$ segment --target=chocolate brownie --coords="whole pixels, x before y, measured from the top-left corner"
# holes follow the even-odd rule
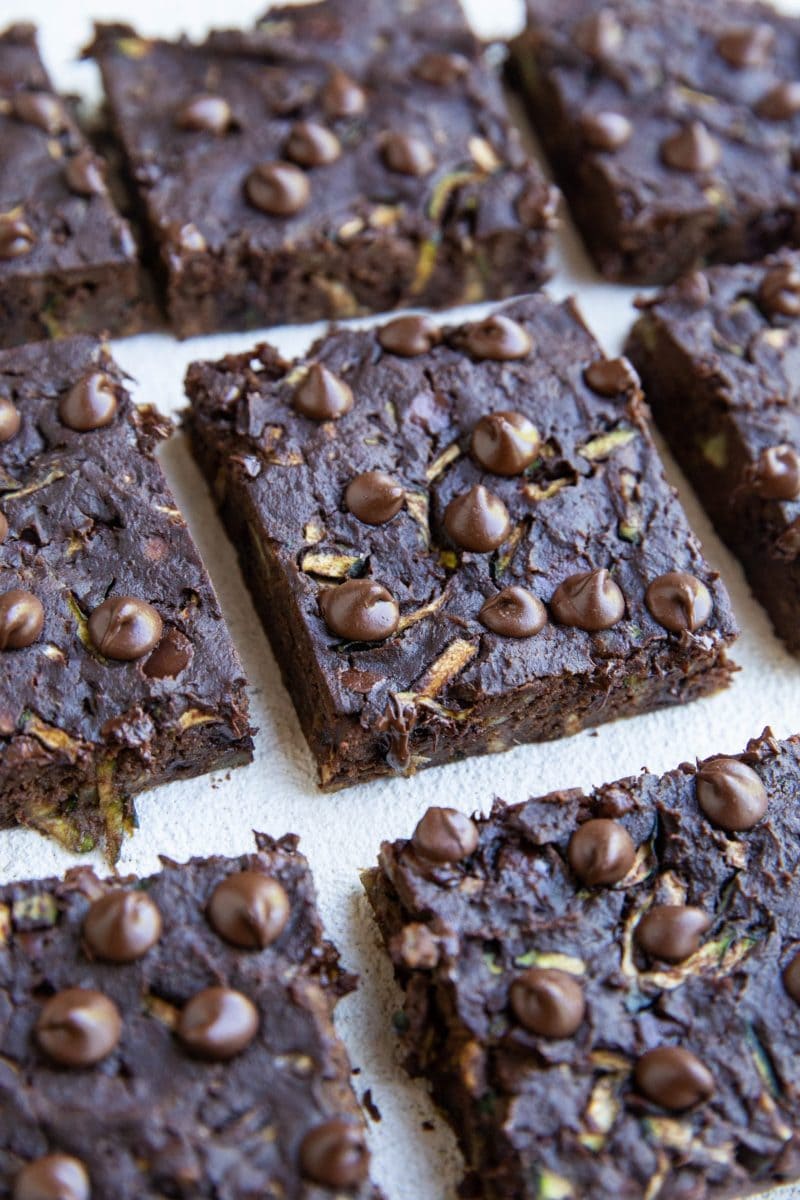
[[[612,6],[597,0],[528,0],[528,29],[511,43],[512,72],[525,94],[535,124],[599,270],[610,279],[661,284],[708,260],[733,262],[758,258],[800,237],[800,190],[796,147],[800,133],[800,85],[797,81],[800,21],[763,4],[724,0],[620,0]]]
[[[441,327],[428,317],[404,316],[372,331],[336,329],[317,343],[302,362],[287,363],[270,347],[189,368],[186,387],[192,404],[185,418],[195,455],[212,487],[318,765],[321,784],[329,788],[571,733],[606,720],[692,699],[724,687],[732,670],[725,653],[736,632],[725,589],[704,560],[650,440],[636,374],[625,360],[606,360],[571,302],[558,305],[542,296],[520,299],[472,325]]]
[[[56,95],[39,57],[33,25],[13,25],[0,35],[0,326],[0,347],[72,333],[104,332],[120,334],[138,331],[152,315],[143,294],[136,247],[129,227],[115,209],[105,184],[103,162],[96,156],[77,127],[68,104]]]
[[[788,250],[759,264],[716,268],[689,276],[651,300],[639,302],[643,313],[631,333],[628,349],[642,373],[657,422],[723,538],[743,563],[752,589],[768,611],[779,634],[795,653],[800,653],[800,398],[797,387],[797,367],[800,350],[800,254]]]
[[[72,869],[66,877],[0,887],[0,1198],[12,1200],[154,1200],[167,1196],[206,1200],[320,1200],[335,1197],[381,1200],[370,1183],[363,1121],[350,1086],[348,1060],[330,1019],[337,1000],[355,986],[354,978],[342,972],[335,948],[324,939],[310,872],[293,836],[277,840],[256,834],[258,852],[235,858],[195,859],[182,866],[163,859],[163,872],[146,879],[101,881],[87,868]]]
[[[400,16],[393,4],[370,5],[375,12],[361,24],[363,2],[327,0],[322,29],[316,6],[295,23],[295,9],[275,10],[260,35],[220,34],[201,45],[142,38],[127,26],[99,26],[91,51],[101,66],[113,127],[123,146],[163,278],[170,322],[181,337],[217,329],[343,317],[415,303],[438,306],[532,290],[547,277],[546,254],[555,220],[556,194],[524,152],[509,125],[500,87],[458,10],[458,26],[447,37],[435,19],[425,36],[423,17],[439,7],[430,0],[417,0]],[[334,18],[345,25],[347,36],[323,36]]]
[[[102,837],[112,858],[132,818],[131,794],[158,784],[249,761],[252,749],[244,678],[212,586],[153,452],[171,428],[152,408],[135,408],[125,388],[123,375],[103,346],[88,337],[5,350],[0,360],[0,829],[19,822],[53,835],[72,850],[89,850]]]
[[[429,1077],[437,1099],[457,1131],[476,1185],[469,1193],[493,1200],[637,1200],[742,1197],[800,1177],[800,910],[795,884],[800,866],[800,736],[778,743],[767,730],[739,758],[717,757],[658,777],[647,773],[596,789],[560,791],[510,808],[496,803],[489,818],[471,820],[453,809],[430,808],[410,840],[383,844],[379,866],[364,882],[406,996],[396,1021],[411,1073]]]

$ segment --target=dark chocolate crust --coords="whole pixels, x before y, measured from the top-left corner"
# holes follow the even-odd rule
[[[695,767],[686,764],[660,778],[648,773],[584,793],[578,790],[558,792],[509,809],[498,803],[489,818],[476,821],[480,840],[476,852],[456,866],[426,864],[407,841],[383,844],[379,868],[365,876],[365,884],[406,998],[397,1026],[412,1074],[424,1074],[462,1142],[477,1194],[492,1200],[539,1200],[543,1197],[642,1200],[649,1196],[701,1200],[748,1195],[800,1177],[798,1062],[800,1008],[785,990],[780,976],[800,944],[797,897],[800,737],[778,743],[767,731],[740,757],[762,780],[768,795],[767,816],[748,833],[728,834],[710,824],[697,804]],[[572,1037],[549,1039],[525,1031],[509,1010],[510,985],[530,966],[562,970],[581,983],[587,1014]],[[669,1112],[638,1094],[631,1071],[640,1055],[664,1043],[688,1048],[712,1073],[715,1089],[712,1099],[684,1113]],[[587,889],[577,884],[565,858],[568,840],[578,825],[598,816],[622,823],[638,848],[632,871],[616,886]],[[648,960],[633,938],[636,921],[653,903],[697,905],[712,919],[698,952],[676,965]]]
[[[356,981],[341,970],[335,948],[323,936],[311,874],[293,836],[277,840],[257,834],[258,852],[231,858],[194,859],[182,866],[163,859],[163,871],[146,879],[101,881],[87,868],[73,869],[66,877],[0,887],[0,1199],[11,1198],[14,1178],[27,1163],[49,1153],[66,1154],[81,1159],[90,1176],[92,1200],[154,1200],[166,1196],[200,1200],[243,1200],[276,1195],[288,1200],[329,1200],[333,1195],[380,1200],[368,1182],[354,1189],[320,1187],[301,1179],[298,1148],[309,1130],[332,1117],[343,1117],[363,1131],[363,1121],[350,1085],[348,1057],[332,1026],[332,1011],[340,996],[352,990]],[[79,1069],[53,1066],[36,1043],[34,1027],[45,999],[56,991],[76,987],[97,989],[115,1002],[122,1016],[122,1036],[114,1051],[96,1067]],[[276,942],[261,950],[241,950],[223,940],[205,917],[206,905],[217,883],[239,870],[265,874],[281,883],[291,905],[288,923]],[[190,1057],[174,1032],[181,1008],[199,992],[209,986],[233,988],[248,997],[259,1010],[260,1031],[248,1048],[228,1062],[213,1063]],[[123,965],[98,961],[89,954],[81,929],[90,903],[120,885],[134,892],[141,889],[162,913],[162,938],[140,960]]]
[[[727,0],[625,0],[610,6],[599,0],[528,0],[528,29],[511,43],[513,76],[524,93],[533,120],[599,271],[611,279],[639,283],[665,283],[708,260],[734,262],[758,258],[800,237],[800,200],[794,151],[800,128],[800,112],[780,121],[760,115],[759,103],[777,85],[795,80],[800,41],[800,20],[779,14],[768,5]],[[666,165],[661,156],[662,143],[694,121],[701,121],[718,145],[719,162],[705,170],[679,170]],[[763,26],[775,33],[759,65],[735,66],[720,54],[716,43],[726,33]],[[631,137],[618,150],[597,149],[588,141],[581,122],[586,114],[616,112],[631,122]],[[606,32],[607,44],[580,31],[602,10],[621,34]]]
[[[800,271],[800,254],[787,251],[760,264],[713,268],[703,275],[691,276],[642,306],[643,311],[629,338],[628,351],[643,376],[656,421],[722,537],[744,564],[751,588],[770,615],[776,629],[792,651],[800,654],[800,500],[763,499],[753,485],[755,467],[763,450],[785,444],[800,452],[800,409],[796,381],[800,336],[800,320],[768,312],[760,296],[764,280],[777,269]]]
[[[0,509],[10,528],[0,547],[3,592],[18,588],[37,596],[45,610],[42,636],[28,647],[0,652],[0,828],[21,822],[53,835],[73,850],[88,850],[103,836],[113,856],[132,817],[130,795],[158,784],[249,761],[252,754],[245,681],[212,586],[153,452],[172,427],[151,409],[136,409],[125,390],[123,375],[105,348],[91,338],[78,338],[8,350],[0,354],[0,397],[12,400],[22,420],[18,434],[0,445]],[[110,595],[134,595],[153,605],[163,620],[165,635],[176,636],[189,662],[174,678],[148,675],[149,656],[132,662],[113,661],[98,654],[87,631],[87,616]],[[75,382],[100,369],[112,383],[117,401],[116,417],[104,428],[75,433],[59,417],[59,400]]]
[[[526,155],[508,121],[500,88],[459,12],[442,32],[435,19],[423,34],[431,0],[416,0],[399,19],[395,6],[373,5],[383,20],[362,18],[352,0],[329,0],[321,22],[316,7],[298,17],[294,9],[272,11],[270,24],[249,36],[220,34],[201,45],[142,38],[126,26],[99,26],[91,51],[101,67],[114,130],[124,149],[165,286],[169,319],[180,337],[212,330],[344,317],[411,304],[439,306],[534,290],[547,276],[546,255],[555,221],[556,193]],[[335,162],[306,170],[311,200],[296,215],[276,217],[254,208],[244,187],[254,167],[286,158],[285,140],[296,121],[323,123],[340,140],[341,154]],[[234,118],[225,133],[191,132],[176,126],[176,112],[196,95],[209,92],[228,101]],[[424,142],[436,160],[430,172],[418,177],[388,169],[380,151],[387,133],[410,135]],[[366,92],[364,112],[341,119],[326,112],[320,95],[335,68],[345,68]],[[460,53],[462,73],[448,83],[428,83],[412,74],[424,54],[446,49]],[[348,37],[329,36],[331,22]]]
[[[322,786],[329,788],[572,733],[591,725],[705,695],[727,684],[732,669],[725,652],[736,631],[725,589],[705,561],[649,438],[640,391],[603,399],[584,383],[584,369],[603,355],[573,306],[530,296],[500,310],[526,329],[536,349],[518,362],[479,361],[466,351],[464,327],[442,328],[442,341],[426,354],[404,359],[381,348],[379,331],[336,330],[316,344],[305,363],[287,364],[268,346],[214,363],[194,363],[186,377],[191,406],[184,417],[193,450],[212,488],[317,762]],[[609,570],[624,594],[627,616],[612,629],[593,634],[551,622],[537,636],[513,640],[490,632],[477,619],[483,603],[507,585],[524,585],[546,604],[566,576],[602,567]],[[400,605],[399,633],[376,645],[348,642],[331,634],[319,611],[322,591],[349,577],[368,577],[388,587]],[[523,412],[542,434],[541,453],[523,476],[505,479],[481,470],[468,454],[472,428],[483,414],[509,408]],[[492,555],[457,551],[443,529],[443,511],[452,498],[481,483],[506,502],[512,533]],[[690,571],[710,588],[714,614],[696,633],[668,633],[650,614],[643,598],[651,579],[669,571]],[[312,422],[291,408],[292,394],[311,363],[321,363],[348,383],[356,399],[352,411],[335,422]],[[383,470],[398,479],[406,493],[404,509],[384,526],[366,525],[345,509],[343,494],[352,477],[369,470]]]

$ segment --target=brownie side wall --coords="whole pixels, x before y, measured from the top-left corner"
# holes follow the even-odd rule
[[[103,267],[88,267],[80,272],[68,272],[63,275],[29,276],[20,275],[6,280],[0,293],[0,347],[7,348],[52,337],[75,335],[102,330],[109,336],[126,336],[145,330],[151,323],[148,308],[142,297],[142,277],[137,264],[120,262]]]

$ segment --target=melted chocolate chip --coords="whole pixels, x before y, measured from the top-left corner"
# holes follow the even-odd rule
[[[402,357],[415,357],[428,353],[442,339],[438,325],[427,316],[407,315],[392,320],[378,330],[378,341],[384,350]]]
[[[105,183],[101,161],[87,148],[67,160],[64,170],[64,178],[69,190],[78,195],[85,197],[102,194],[105,190]]]
[[[669,572],[653,580],[646,590],[645,599],[648,610],[656,621],[669,631],[677,633],[694,632],[706,624],[712,614],[713,604],[709,590],[701,580],[686,572]]]
[[[768,798],[765,787],[757,773],[750,767],[736,759],[724,757],[718,757],[703,764],[697,774],[696,783],[697,798],[700,807],[710,821],[727,832],[742,832],[753,828],[762,818],[767,810]]]
[[[314,363],[295,389],[292,403],[295,411],[308,418],[319,421],[338,420],[353,408],[354,400],[353,394],[347,383],[321,363]]]
[[[186,669],[193,657],[192,643],[185,635],[174,627],[170,627],[165,632],[142,668],[144,675],[150,678],[161,679],[175,679]]]
[[[299,1153],[300,1169],[303,1176],[326,1188],[354,1188],[366,1180],[369,1163],[369,1156],[362,1130],[354,1123],[342,1118],[333,1118],[311,1129],[302,1140]]]
[[[638,945],[647,955],[672,963],[682,962],[698,951],[703,936],[713,923],[711,919],[701,908],[679,905],[654,905],[639,921],[635,930],[635,939]]]
[[[0,593],[0,651],[23,649],[33,644],[40,637],[44,623],[44,610],[40,600],[34,594],[18,589],[12,589],[4,593]]]
[[[227,100],[220,96],[209,94],[200,94],[187,101],[176,113],[176,124],[186,131],[210,133],[219,136],[227,132],[233,124],[233,116],[231,108]]]
[[[14,1181],[12,1200],[90,1200],[90,1178],[84,1165],[79,1159],[63,1154],[49,1154],[27,1164],[17,1175]]]
[[[602,568],[569,576],[557,588],[550,602],[552,613],[560,624],[581,629],[588,632],[595,632],[611,628],[621,620],[625,613],[625,599],[619,587],[606,569]]]
[[[444,527],[449,537],[460,548],[477,553],[486,553],[497,549],[506,539],[510,531],[511,523],[508,511],[502,500],[483,486],[478,485],[450,501],[444,515]]]
[[[695,1055],[681,1047],[671,1046],[661,1046],[647,1052],[638,1059],[634,1071],[634,1082],[640,1093],[657,1105],[670,1111],[683,1111],[707,1100],[713,1095],[715,1088],[714,1079],[710,1071]]]
[[[791,446],[783,444],[763,450],[753,472],[752,481],[753,490],[764,499],[789,501],[800,498],[800,454]]]
[[[112,1000],[102,993],[93,989],[71,988],[56,993],[43,1007],[36,1024],[36,1036],[40,1046],[53,1061],[68,1067],[89,1067],[107,1057],[118,1044],[122,1029],[120,1013]]]
[[[138,890],[115,889],[94,901],[87,912],[83,926],[83,936],[89,950],[93,956],[104,961],[116,963],[129,963],[140,959],[158,942],[162,931],[162,920],[158,907],[145,892]]]
[[[219,986],[213,986],[205,989],[193,996],[182,1009],[176,1028],[176,1035],[193,1055],[211,1061],[226,1061],[241,1053],[254,1039],[259,1029],[259,1013],[251,1000],[239,991]]]
[[[245,182],[245,194],[251,205],[270,216],[289,217],[301,211],[308,205],[311,195],[309,180],[302,170],[290,163],[273,162],[259,164],[250,172]]]
[[[210,924],[223,939],[239,947],[250,949],[264,949],[276,941],[286,927],[290,914],[290,903],[286,891],[278,881],[258,871],[246,870],[230,874],[215,887],[208,904],[207,913]]]
[[[340,157],[342,149],[340,141],[335,134],[321,124],[311,121],[299,121],[292,127],[284,147],[285,158],[306,168],[312,168],[333,163]]]
[[[13,216],[4,213],[0,217],[0,260],[11,260],[28,254],[32,249],[36,240],[34,233],[25,220],[20,216]]]
[[[583,377],[585,382],[595,393],[605,397],[612,397],[622,394],[628,394],[638,391],[640,384],[639,376],[627,358],[621,357],[613,359],[598,358],[584,370]]]
[[[135,596],[110,597],[93,611],[88,620],[88,632],[95,647],[104,657],[122,661],[133,661],[147,655],[160,640],[163,629],[162,619],[156,609],[146,602]]]
[[[465,350],[475,358],[481,360],[511,361],[526,358],[533,348],[532,338],[520,324],[501,314],[495,314],[482,321],[465,327],[463,343]]]
[[[576,876],[586,885],[593,886],[614,884],[622,880],[634,864],[636,851],[634,843],[624,826],[613,820],[603,818],[589,819],[573,833],[568,846],[568,862]]]
[[[25,91],[15,94],[13,101],[13,110],[15,118],[35,126],[54,137],[67,128],[66,116],[60,100],[51,93],[40,91]]]
[[[380,641],[390,636],[396,631],[399,620],[399,607],[394,597],[384,586],[370,579],[351,579],[337,586],[322,591],[319,598],[320,609],[326,624],[334,634],[349,641],[367,642]]]
[[[342,70],[334,68],[320,94],[322,105],[327,115],[333,118],[344,118],[357,116],[364,112],[366,105],[366,95],[363,89]]]
[[[547,621],[547,614],[544,604],[528,590],[518,586],[509,586],[487,600],[483,605],[479,613],[479,620],[489,630],[503,637],[520,638],[535,636],[543,629]]]
[[[19,431],[21,424],[21,417],[19,411],[15,405],[9,398],[0,396],[0,445],[12,439]]]
[[[523,414],[512,411],[500,411],[483,416],[477,423],[472,434],[470,449],[473,457],[486,470],[499,475],[509,477],[521,474],[537,459],[541,445],[541,440],[538,430]]]
[[[759,305],[768,317],[779,316],[795,317],[800,316],[800,272],[793,263],[783,263],[769,269],[764,276],[758,294]]]
[[[59,415],[62,422],[69,428],[78,432],[86,432],[105,427],[113,421],[117,411],[117,400],[114,382],[109,376],[100,371],[94,371],[81,379],[62,396],[59,405]]]
[[[422,57],[416,65],[413,72],[416,77],[428,83],[443,87],[451,86],[456,83],[468,73],[470,68],[469,61],[462,55],[455,53],[447,53],[429,52]]]
[[[587,112],[582,115],[580,125],[583,138],[591,148],[603,151],[612,152],[618,150],[629,141],[633,133],[633,125],[625,115],[609,111],[602,111],[595,113]]]
[[[582,51],[591,57],[599,59],[612,57],[620,47],[623,41],[624,31],[613,10],[609,8],[605,8],[581,20],[573,31],[574,42]]]
[[[523,1027],[533,1033],[551,1039],[561,1039],[571,1037],[581,1025],[585,1015],[585,998],[580,984],[569,974],[561,970],[535,967],[528,970],[514,981],[510,990],[510,1004],[516,1018]]]
[[[369,471],[356,476],[346,488],[345,501],[348,510],[359,520],[367,524],[375,526],[387,523],[401,510],[405,501],[405,492],[402,485],[389,475],[381,471]]]
[[[765,119],[775,121],[788,121],[800,112],[800,82],[794,81],[786,81],[777,85],[770,90],[761,98],[756,107],[756,114]]]
[[[430,807],[421,819],[411,837],[411,845],[418,855],[430,861],[445,864],[459,862],[473,854],[479,843],[478,828],[474,822],[456,809],[441,807]]]
[[[731,65],[739,69],[764,65],[768,61],[774,45],[775,35],[773,28],[765,23],[752,26],[732,29],[724,33],[717,41],[717,52]]]
[[[716,138],[712,136],[702,122],[694,121],[680,131],[664,140],[661,146],[661,156],[664,163],[674,169],[686,172],[708,172],[718,165],[722,154],[721,147]]]
[[[4,514],[0,511],[0,545],[4,541],[8,533],[8,523]]]
[[[800,1004],[800,952],[792,958],[784,969],[782,975],[783,984],[787,993],[795,1002]]]

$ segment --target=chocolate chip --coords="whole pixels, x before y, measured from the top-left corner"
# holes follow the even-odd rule
[[[174,679],[186,669],[193,657],[192,643],[183,633],[171,626],[165,632],[142,668],[144,675],[150,678],[161,679],[165,678]]]
[[[782,976],[783,984],[787,993],[795,1002],[800,1003],[800,953],[797,953],[790,961],[784,969]]]
[[[64,394],[59,403],[59,415],[62,422],[69,428],[78,432],[92,431],[107,426],[112,422],[117,411],[117,400],[114,382],[109,376],[100,371],[95,371],[83,377]]]
[[[191,998],[182,1010],[176,1028],[176,1034],[190,1052],[200,1058],[212,1061],[225,1061],[241,1053],[254,1039],[259,1029],[259,1013],[251,1000],[240,992],[223,986],[213,986],[203,990]]]
[[[793,118],[800,110],[800,82],[788,81],[777,85],[767,92],[759,101],[756,107],[757,115],[767,120],[780,121],[787,121]]]
[[[742,832],[753,828],[764,816],[768,803],[767,792],[758,774],[750,767],[736,759],[725,757],[718,757],[703,764],[697,774],[696,783],[697,798],[701,809],[711,822],[727,832]]]
[[[272,162],[259,164],[250,172],[245,182],[245,193],[248,200],[254,207],[269,215],[284,217],[292,216],[303,210],[309,203],[311,195],[309,180],[302,170],[290,163]]]
[[[768,317],[777,316],[800,317],[800,270],[792,263],[783,263],[769,269],[762,280],[758,295],[759,304]]]
[[[635,1084],[640,1093],[657,1105],[670,1111],[683,1111],[707,1100],[713,1095],[715,1088],[714,1078],[709,1070],[695,1055],[681,1047],[671,1046],[661,1046],[647,1052],[638,1059],[634,1071]]]
[[[176,113],[176,124],[186,131],[210,133],[219,136],[227,132],[232,127],[233,117],[231,108],[227,100],[220,96],[211,94],[200,94],[187,101]]]
[[[611,628],[621,620],[625,613],[625,598],[606,568],[571,575],[558,586],[549,604],[558,623],[590,632],[594,632]]]
[[[36,1036],[40,1046],[51,1059],[63,1066],[76,1067],[92,1066],[108,1056],[118,1044],[122,1029],[121,1015],[113,1001],[101,992],[91,989],[71,988],[56,993],[44,1006],[36,1023]]]
[[[381,471],[369,471],[356,476],[346,488],[345,501],[348,510],[359,520],[367,524],[375,526],[387,523],[400,511],[405,501],[405,492],[402,485],[389,475]]]
[[[509,586],[487,600],[480,609],[479,620],[489,630],[501,636],[515,638],[524,638],[534,636],[542,630],[548,620],[544,604],[528,590],[518,586]]]
[[[21,649],[30,646],[40,637],[44,622],[44,609],[38,597],[26,591],[18,589],[12,589],[4,593],[0,593],[0,651]]]
[[[384,135],[381,144],[381,152],[385,164],[392,172],[421,178],[431,173],[435,166],[435,158],[426,143],[417,138],[399,132],[390,132]]]
[[[250,949],[264,949],[277,940],[286,926],[290,913],[290,903],[286,891],[278,881],[258,871],[247,870],[229,874],[215,887],[208,904],[207,913],[210,924],[223,939],[239,947]]]
[[[154,607],[139,598],[130,596],[114,596],[107,599],[92,612],[88,620],[88,631],[93,644],[104,657],[122,661],[132,661],[147,655],[160,640],[163,629],[162,619]]]
[[[427,316],[410,315],[397,318],[389,322],[378,330],[378,341],[384,350],[402,357],[415,357],[428,353],[441,339],[440,329],[436,323]]]
[[[337,118],[353,117],[362,113],[366,107],[366,95],[363,89],[342,70],[334,68],[321,92],[320,97],[324,110],[330,117]]]
[[[0,396],[0,444],[11,440],[19,431],[21,424],[21,417],[19,411],[15,405],[9,398]]]
[[[695,308],[704,308],[709,302],[711,298],[711,288],[707,277],[700,271],[693,271],[683,275],[674,286],[675,291],[680,301]]]
[[[713,606],[712,598],[708,588],[701,580],[686,572],[669,572],[653,580],[646,590],[645,599],[648,610],[656,621],[669,631],[677,633],[694,632],[706,624],[712,614]]]
[[[618,150],[629,141],[633,133],[633,125],[625,115],[609,111],[602,111],[595,113],[587,112],[582,115],[580,125],[583,138],[590,147],[598,150],[612,152]]]
[[[495,314],[482,321],[466,327],[464,331],[464,347],[468,353],[478,360],[510,361],[525,358],[533,349],[533,342],[526,330],[518,323],[501,314]]]
[[[20,216],[13,216],[9,214],[0,214],[0,260],[11,260],[28,254],[32,249],[36,240],[34,233],[25,220]]]
[[[414,68],[414,75],[425,82],[442,87],[451,86],[457,82],[469,72],[470,66],[469,62],[463,55],[455,53],[447,53],[429,52],[422,57]]]
[[[764,65],[770,56],[775,40],[775,32],[771,26],[764,24],[732,29],[724,33],[717,41],[717,52],[731,65],[739,69]]]
[[[66,115],[59,99],[50,93],[41,91],[21,91],[14,96],[12,104],[14,116],[18,119],[39,128],[50,135],[55,136],[67,128]]]
[[[351,579],[337,586],[326,589],[320,594],[319,603],[323,618],[331,631],[336,635],[349,641],[369,642],[380,641],[392,635],[396,631],[399,620],[399,607],[394,597],[384,586],[370,579]]]
[[[284,147],[285,158],[304,167],[311,168],[333,163],[340,157],[342,149],[340,141],[335,134],[321,124],[311,121],[299,121],[292,127]]]
[[[8,523],[4,514],[0,511],[0,544],[2,544],[7,536],[8,532]]]
[[[67,160],[64,169],[64,178],[68,188],[75,194],[86,197],[102,194],[105,190],[105,183],[101,161],[87,148]]]
[[[459,862],[473,854],[478,847],[479,839],[478,829],[474,821],[455,809],[443,807],[430,807],[417,825],[411,839],[411,845],[417,854],[430,861],[443,864]]]
[[[299,1153],[300,1168],[302,1175],[325,1188],[355,1188],[366,1180],[369,1163],[369,1156],[362,1130],[354,1123],[342,1118],[333,1118],[311,1129],[302,1140]]]
[[[79,1159],[63,1154],[49,1154],[29,1163],[19,1172],[14,1181],[12,1200],[90,1200],[90,1178],[84,1165]]]
[[[501,499],[482,485],[478,485],[451,500],[444,513],[444,527],[451,540],[462,549],[478,553],[486,553],[497,549],[506,539],[510,531],[511,523],[508,511]]]
[[[83,936],[87,946],[93,956],[104,961],[116,963],[130,963],[143,957],[158,941],[162,932],[162,920],[158,907],[147,894],[139,890],[116,889],[107,893],[92,903],[84,919]]]
[[[510,477],[522,474],[538,457],[541,445],[541,438],[537,429],[523,414],[512,411],[500,411],[482,416],[473,430],[470,447],[473,458],[488,471],[498,475]]]
[[[712,924],[711,918],[700,908],[681,905],[654,905],[639,921],[635,930],[635,939],[639,947],[648,955],[672,963],[682,962],[698,951],[703,936]]]
[[[581,1025],[585,1015],[585,998],[580,984],[566,972],[555,969],[532,967],[515,980],[510,988],[510,1004],[516,1018],[523,1027],[533,1033],[550,1039],[561,1039],[571,1037]]]
[[[573,39],[578,48],[591,57],[599,59],[613,56],[623,43],[624,30],[612,9],[605,8],[581,20],[576,26],[573,32]]]
[[[354,400],[353,394],[347,383],[320,363],[315,363],[310,368],[294,391],[293,404],[295,411],[308,418],[319,421],[338,420],[353,408]]]
[[[763,499],[789,501],[800,498],[800,454],[791,446],[784,444],[764,449],[760,455],[753,474],[752,487]]]
[[[613,884],[622,880],[634,864],[636,851],[634,843],[624,826],[613,820],[603,818],[589,819],[577,829],[570,838],[567,855],[569,864],[576,876],[586,885],[593,886]]]
[[[665,164],[677,170],[685,172],[709,172],[720,162],[722,153],[720,144],[709,132],[703,122],[693,121],[683,129],[663,141],[661,147],[661,157]]]
[[[613,359],[600,358],[588,365],[583,374],[584,381],[595,393],[605,397],[612,397],[622,394],[628,394],[638,391],[640,387],[640,378],[628,358],[620,357]]]

